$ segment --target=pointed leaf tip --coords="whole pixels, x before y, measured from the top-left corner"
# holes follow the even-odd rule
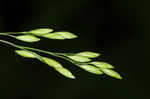
[[[75,79],[75,77],[68,69],[64,68],[55,68],[58,72],[68,78]]]
[[[41,29],[37,29],[29,31],[29,33],[31,33],[37,35],[41,35],[49,33],[55,31],[53,29],[47,28],[39,28]]]
[[[29,42],[36,42],[40,41],[40,39],[32,35],[18,35],[20,36],[16,36],[15,38],[22,41]]]
[[[30,52],[31,51],[19,50],[15,50],[16,53],[21,56],[27,58],[35,58],[37,57]]]
[[[100,69],[90,65],[80,65],[80,67],[86,71],[94,74],[99,74],[97,75],[102,74],[103,74],[102,70],[101,72]]]
[[[42,58],[46,64],[47,64],[52,67],[61,74],[68,78],[75,79],[75,75],[74,77],[73,74],[67,69],[63,68],[61,64],[58,62],[52,59],[46,57],[42,57]]]
[[[115,68],[113,66],[105,62],[95,61],[91,62],[90,64],[100,68],[105,68],[103,69],[111,68]]]
[[[43,59],[45,63],[54,68],[56,68],[60,67],[61,69],[62,65],[60,63],[53,59],[45,57],[42,57],[42,59]]]
[[[91,59],[84,56],[74,55],[72,56],[68,56],[69,58],[75,61],[82,62],[87,62],[91,61]]]
[[[60,40],[69,39],[73,39],[78,37],[72,33],[66,32],[54,32],[54,33],[42,35],[43,37],[51,39],[56,39]]]
[[[122,79],[123,78],[119,75],[120,74],[115,71],[110,69],[109,69],[101,69],[104,73],[110,76],[118,79]]]
[[[90,58],[95,58],[101,55],[98,53],[87,51],[83,52],[77,53],[77,55],[84,56]]]

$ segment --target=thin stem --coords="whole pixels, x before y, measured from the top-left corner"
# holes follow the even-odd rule
[[[10,42],[4,40],[0,40],[0,42],[7,44],[20,49],[28,51],[29,50],[35,51],[47,54],[57,57],[62,58],[69,61],[74,64],[78,66],[79,66],[79,63],[70,59],[67,57],[66,56],[64,53],[60,53],[50,52],[38,49],[29,47],[22,46],[14,44]],[[41,61],[43,61],[42,59]],[[40,59],[39,58],[39,60],[40,60]]]
[[[69,61],[74,64],[76,64],[76,62],[64,56],[64,54],[60,53],[51,52],[45,51],[38,49],[27,47],[22,47],[25,49],[36,51],[41,52],[47,54],[53,55],[54,56],[62,58]]]
[[[5,33],[0,33],[0,35],[7,36],[11,37],[16,38],[15,36]]]
[[[49,52],[38,49],[33,48],[29,47],[20,46],[12,43],[4,40],[0,40],[0,42],[7,44],[20,49],[27,49],[36,51],[41,52],[48,54],[50,54],[56,56],[58,56],[53,52]],[[58,53],[57,52],[57,54],[58,54]]]
[[[54,52],[50,52],[38,49],[29,47],[26,47],[22,46],[22,48],[30,50],[36,51],[48,54],[55,56],[56,56],[56,53]]]
[[[10,45],[17,48],[21,48],[21,46],[19,46],[10,42],[4,40],[0,40],[0,42]]]
[[[50,52],[38,49],[29,47],[20,46],[12,43],[4,40],[0,40],[0,42],[10,45],[17,48],[25,50],[26,49],[36,51],[43,53],[52,55],[53,56],[59,57],[67,60],[70,61],[70,62],[75,64],[76,62],[64,56],[63,57],[61,53]]]
[[[1,34],[7,34],[5,35],[9,34],[7,35],[12,34],[24,34],[26,32],[7,32],[3,33],[0,33]]]

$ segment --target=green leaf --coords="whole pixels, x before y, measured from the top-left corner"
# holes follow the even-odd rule
[[[21,36],[16,36],[16,39],[27,42],[35,42],[40,41],[40,39],[32,35],[19,35]]]
[[[76,55],[72,55],[74,56],[66,56],[73,60],[79,62],[87,62],[91,61],[91,59],[84,56]]]
[[[67,32],[54,32],[54,33],[42,35],[43,37],[51,39],[56,39],[61,40],[68,39],[72,39],[77,38],[77,36],[71,33]]]
[[[87,51],[83,52],[77,53],[77,55],[83,56],[91,58],[95,58],[101,55],[98,53]]]
[[[106,69],[109,68],[115,68],[113,66],[109,64],[104,62],[95,61],[88,64],[91,64],[97,67]]]
[[[54,68],[59,68],[57,67],[61,68],[62,66],[60,63],[52,59],[46,57],[42,57],[45,63]]]
[[[81,68],[91,73],[96,74],[103,74],[103,73],[102,70],[101,72],[99,68],[89,65],[80,65]]]
[[[21,56],[27,58],[35,58],[37,57],[30,52],[31,51],[19,50],[15,50],[16,53]]]
[[[55,68],[58,72],[68,78],[75,79],[75,76],[67,69],[66,68],[62,68],[58,67],[59,68]]]
[[[43,59],[45,62],[47,64],[52,67],[61,74],[65,76],[66,77],[73,79],[75,79],[75,75],[74,77],[71,72],[68,70],[62,67],[62,65],[58,62],[52,59],[45,57],[43,57]]]
[[[106,69],[101,69],[104,73],[110,76],[118,79],[122,79],[123,78],[119,75],[120,74],[114,71],[115,70]]]
[[[41,29],[37,29],[29,31],[29,33],[31,33],[37,35],[41,35],[49,33],[55,31],[53,29],[45,28],[39,28]]]
[[[19,55],[26,58],[36,58],[41,61],[44,62],[44,61],[41,56],[31,51],[25,50],[16,50],[15,52]]]

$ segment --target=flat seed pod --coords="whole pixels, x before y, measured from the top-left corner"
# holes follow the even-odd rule
[[[41,35],[49,33],[55,31],[53,29],[45,28],[39,28],[41,29],[37,29],[29,31],[31,33],[37,35]]]
[[[68,69],[64,68],[55,68],[58,72],[68,78],[75,79],[75,77]]]
[[[27,58],[35,58],[37,57],[30,52],[31,51],[19,50],[15,50],[16,53],[21,56]]]
[[[74,55],[72,56],[68,56],[69,58],[75,61],[82,62],[87,62],[91,61],[91,59],[84,56]]]
[[[89,63],[97,67],[106,69],[109,68],[115,68],[113,66],[109,64],[104,62],[95,61],[93,62]]]
[[[102,70],[101,72],[100,69],[90,65],[80,65],[80,67],[86,71],[87,71],[94,74],[99,74],[97,75],[102,74],[103,74]]]
[[[52,59],[46,57],[42,57],[45,63],[54,68],[59,68],[57,67],[62,68],[62,65],[58,62]]]
[[[77,55],[83,56],[91,58],[95,58],[101,55],[98,53],[87,51],[83,52],[77,53]]]
[[[101,69],[104,73],[110,76],[118,79],[122,79],[123,78],[119,75],[120,74],[115,71],[110,69],[109,69]]]
[[[40,39],[32,35],[19,35],[21,36],[16,36],[16,39],[27,42],[35,42],[40,41]]]
[[[77,36],[71,33],[67,32],[54,32],[54,33],[42,35],[43,37],[51,39],[56,39],[60,40],[67,39],[72,39],[77,38]]]

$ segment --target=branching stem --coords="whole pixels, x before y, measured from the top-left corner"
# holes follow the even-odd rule
[[[82,52],[78,53],[59,53],[47,51],[30,47],[23,46],[21,45],[17,45],[8,41],[1,39],[0,38],[0,42],[14,47],[21,50],[15,50],[16,53],[24,57],[29,58],[35,58],[45,63],[54,68],[63,75],[69,78],[75,79],[73,78],[75,78],[70,71],[62,66],[61,65],[60,63],[50,58],[45,57],[38,55],[41,53],[47,54],[53,56],[61,58],[65,60],[67,60],[77,66],[91,73],[96,74],[102,74],[104,73],[110,76],[114,77],[118,79],[122,79],[122,78],[118,73],[113,70],[112,71],[113,66],[107,63],[98,61],[93,61],[90,59],[98,57],[100,54],[98,53],[87,51]],[[68,32],[56,32],[50,33],[54,30],[46,28],[44,29],[38,29],[26,32],[10,32],[0,33],[0,36],[5,36],[10,37],[26,42],[36,42],[40,40],[40,37],[50,39],[59,39],[57,40],[72,39],[77,38],[77,36],[72,33]]]
[[[15,44],[4,40],[0,40],[0,42],[10,45],[16,48],[18,48],[24,50],[30,50],[39,52],[51,55],[53,56],[62,58],[69,61],[74,64],[76,63],[76,62],[62,55],[65,55],[62,53],[58,53],[46,51],[34,48],[28,47],[17,45]]]
[[[69,61],[74,64],[78,64],[76,62],[66,57],[66,53],[58,53],[47,51],[42,50],[34,48],[22,46],[14,44],[10,42],[4,40],[0,40],[0,42],[7,44],[20,49],[25,50],[30,50],[39,52],[47,54],[58,57],[62,58]],[[27,32],[7,32],[5,33],[0,33],[0,35],[7,36],[15,38],[16,37],[10,34],[24,34]],[[68,55],[73,53],[67,53]]]

